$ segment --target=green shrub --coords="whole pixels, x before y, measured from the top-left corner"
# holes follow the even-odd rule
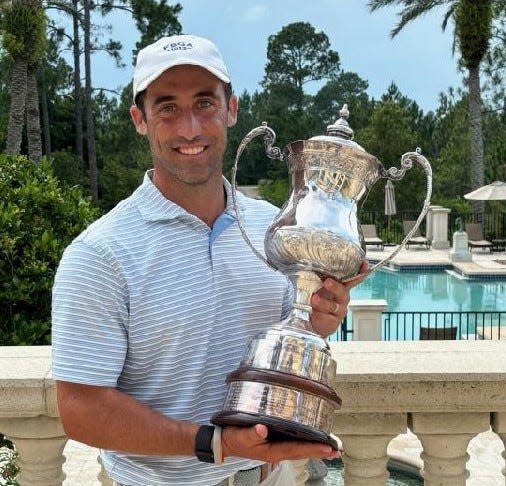
[[[0,432],[0,485],[5,486],[18,486],[16,479],[19,469],[16,462],[18,455],[13,444],[4,436]]]
[[[459,213],[465,213],[472,212],[472,207],[470,202],[460,197],[447,197],[441,196],[443,197],[435,197],[431,200],[432,204],[436,204],[452,210],[452,212]]]
[[[50,162],[53,174],[57,177],[58,180],[70,186],[79,185],[83,185],[86,181],[81,167],[82,163],[79,159],[78,156],[68,151],[56,151],[51,153],[48,158]]]
[[[289,185],[287,180],[281,179],[275,180],[265,180],[259,181],[259,185],[258,188],[260,196],[264,199],[278,207],[281,207],[287,200],[289,196]]]
[[[61,187],[45,160],[39,167],[22,156],[0,156],[0,300],[3,304],[3,311],[0,315],[0,345],[50,344],[50,322],[51,290],[56,269],[64,249],[85,227],[97,217],[98,211],[82,194],[78,187]]]

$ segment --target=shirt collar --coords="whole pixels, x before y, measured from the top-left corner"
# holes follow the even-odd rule
[[[153,169],[146,171],[142,184],[134,193],[137,206],[142,216],[145,221],[166,221],[190,215],[186,210],[164,196],[155,185],[152,181]],[[236,219],[236,215],[233,204],[231,183],[223,176],[223,185],[227,198],[227,204],[224,212]],[[243,195],[236,190],[237,208],[242,213],[244,209]]]

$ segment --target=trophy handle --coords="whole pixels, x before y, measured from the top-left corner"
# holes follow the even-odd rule
[[[262,253],[255,248],[245,230],[237,205],[237,192],[236,179],[239,159],[247,144],[252,140],[258,136],[263,135],[264,139],[266,154],[270,159],[278,159],[282,161],[284,157],[280,149],[273,146],[276,137],[275,133],[271,128],[267,126],[267,122],[262,122],[261,126],[255,128],[245,135],[239,145],[235,159],[234,165],[232,171],[232,179],[231,183],[232,189],[232,201],[238,224],[239,229],[245,241],[256,256],[271,268],[277,271],[278,269],[266,259]]]
[[[425,171],[427,184],[426,189],[426,195],[423,206],[414,226],[405,237],[401,243],[392,254],[378,263],[371,267],[368,273],[371,273],[387,264],[390,261],[401,251],[418,228],[426,214],[429,208],[432,191],[432,169],[430,164],[426,158],[421,153],[421,149],[417,148],[415,152],[408,152],[403,155],[401,159],[401,168],[392,167],[387,170],[383,169],[381,176],[393,180],[401,180],[408,169],[412,168],[414,162],[419,163]]]

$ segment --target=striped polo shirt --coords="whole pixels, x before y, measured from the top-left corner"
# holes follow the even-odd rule
[[[224,179],[228,207],[210,228],[198,218],[164,197],[154,185],[148,172],[139,188],[107,214],[93,223],[65,250],[55,278],[52,313],[53,377],[57,380],[116,388],[172,418],[208,424],[211,416],[222,409],[227,390],[225,376],[237,368],[249,341],[255,334],[276,323],[289,312],[291,290],[286,278],[268,268],[248,247],[239,230],[232,204],[230,184]],[[229,457],[222,466],[199,462],[195,457],[177,456],[156,457],[124,454],[112,451],[102,451],[103,462],[110,477],[118,482],[134,486],[198,485],[209,486],[218,483],[238,470],[257,466],[259,462]],[[278,210],[269,203],[248,198],[238,192],[238,206],[244,226],[253,244],[262,251],[265,230]]]

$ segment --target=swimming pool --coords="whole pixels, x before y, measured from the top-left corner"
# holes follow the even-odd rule
[[[499,311],[506,310],[506,281],[494,280],[464,280],[451,273],[444,271],[418,272],[408,271],[393,271],[381,269],[374,273],[362,283],[351,290],[351,299],[385,299],[389,305],[387,311],[391,312],[412,311]]]
[[[465,280],[450,271],[393,271],[385,268],[376,272],[358,286],[350,291],[352,300],[371,299],[385,299],[389,305],[382,315],[382,340],[419,340],[422,333],[431,333],[429,339],[442,339],[439,333],[443,332],[449,335],[446,339],[495,339],[506,335],[506,280]],[[332,339],[351,339],[351,335],[347,337],[334,335]],[[351,313],[348,313],[348,330],[351,330]]]
[[[386,486],[423,486],[423,479],[416,477],[394,470],[390,470],[390,476],[386,482]],[[343,464],[341,460],[335,460],[331,462],[328,460],[327,464],[329,468],[327,476],[325,477],[324,484],[328,486],[340,486],[344,484],[344,481],[342,476],[343,472]]]

